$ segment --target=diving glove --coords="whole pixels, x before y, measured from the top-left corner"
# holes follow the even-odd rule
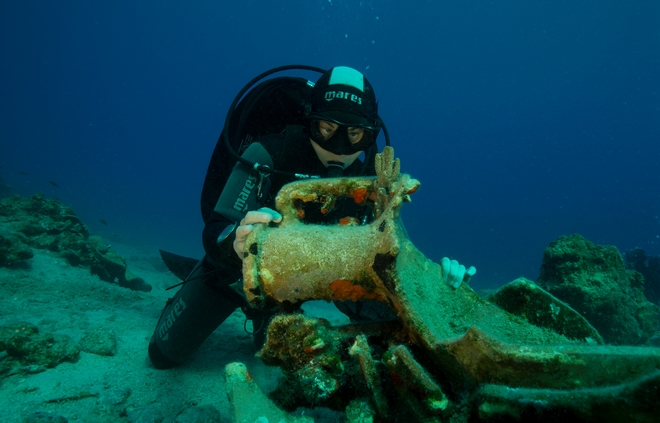
[[[462,282],[468,283],[471,278],[476,273],[476,269],[473,265],[466,269],[464,265],[459,264],[458,261],[444,257],[441,261],[442,273],[443,277],[447,283],[455,289],[459,287]]]

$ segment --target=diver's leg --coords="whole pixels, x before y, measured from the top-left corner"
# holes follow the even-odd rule
[[[191,273],[187,281],[172,299],[168,301],[149,344],[149,356],[154,367],[161,369],[170,368],[187,360],[216,328],[239,307],[243,306],[240,298],[228,287],[223,288],[214,267],[206,261],[202,259]]]

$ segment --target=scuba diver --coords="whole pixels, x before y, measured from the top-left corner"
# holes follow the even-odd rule
[[[261,310],[250,307],[242,290],[242,260],[247,236],[258,224],[275,225],[283,218],[274,208],[275,197],[282,186],[297,179],[371,175],[375,175],[374,158],[378,150],[376,140],[381,129],[389,146],[387,130],[378,114],[378,105],[373,88],[364,75],[353,68],[341,66],[328,70],[302,65],[292,65],[273,69],[256,77],[241,90],[229,109],[224,127],[210,161],[205,180],[201,200],[202,216],[205,222],[202,239],[206,255],[199,261],[161,251],[161,255],[171,271],[183,280],[183,285],[174,297],[168,300],[149,344],[149,356],[154,367],[160,369],[170,368],[187,360],[213,331],[239,307],[252,322],[254,344],[259,348],[263,345],[267,325],[276,312],[294,312],[298,306],[293,304],[287,310]],[[338,199],[334,208],[326,214],[310,202],[305,204],[305,220],[311,223],[332,224],[349,215],[364,224],[373,220],[373,209],[358,205],[353,201]],[[334,302],[353,321],[397,318],[385,304],[372,301],[354,302]],[[441,263],[446,280],[455,287],[475,274],[474,266],[467,269],[456,261],[444,258]],[[265,78],[275,73],[292,69],[318,72],[322,74],[315,84],[302,78],[288,77]]]

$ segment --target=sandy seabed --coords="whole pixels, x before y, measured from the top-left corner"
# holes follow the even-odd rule
[[[66,362],[37,373],[19,372],[5,376],[0,381],[0,422],[72,421],[96,422],[232,422],[232,407],[227,397],[223,373],[226,364],[236,361],[244,362],[263,392],[274,390],[281,375],[279,368],[267,367],[255,355],[256,351],[251,337],[244,329],[244,315],[238,310],[210,336],[189,362],[171,370],[156,370],[150,364],[147,353],[148,343],[166,301],[176,290],[166,291],[165,288],[180,282],[161,262],[156,248],[113,245],[113,249],[127,259],[129,269],[153,287],[151,292],[137,292],[102,281],[86,268],[72,267],[55,253],[34,249],[35,256],[27,262],[10,268],[0,268],[0,325],[27,322],[37,326],[40,332],[66,335],[77,343],[87,330],[113,332],[118,342],[115,356],[102,356],[82,351],[75,363]],[[326,317],[339,323],[345,318],[334,310],[332,304],[312,303],[305,307],[308,314]],[[338,421],[339,415],[331,412],[306,410],[308,415],[317,413],[316,421]],[[0,359],[6,359],[6,353],[1,352]]]

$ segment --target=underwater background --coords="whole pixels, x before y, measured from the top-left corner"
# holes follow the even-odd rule
[[[28,1],[0,3],[0,176],[15,193],[28,196],[41,191],[70,205],[94,233],[118,242],[147,245],[194,257],[202,256],[199,198],[206,169],[229,105],[238,91],[257,74],[276,66],[297,63],[327,68],[343,64],[357,68],[371,81],[403,171],[422,181],[422,186],[401,214],[414,244],[435,261],[446,255],[479,269],[471,284],[475,288],[494,288],[521,276],[537,279],[544,248],[562,234],[580,233],[592,242],[617,246],[621,251],[640,246],[650,255],[660,255],[660,3],[656,1],[532,2],[299,0],[259,1],[232,2],[116,1]]]

